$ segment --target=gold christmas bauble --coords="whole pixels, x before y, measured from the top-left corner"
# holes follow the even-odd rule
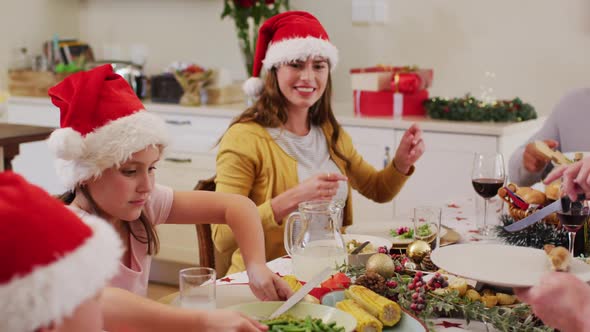
[[[430,244],[424,241],[420,240],[416,240],[409,244],[406,250],[406,255],[411,259],[417,264],[419,264],[425,256],[431,252]]]
[[[390,256],[382,253],[378,253],[372,255],[368,260],[366,264],[366,272],[373,272],[377,273],[386,279],[388,279],[392,277],[395,271],[395,266]]]

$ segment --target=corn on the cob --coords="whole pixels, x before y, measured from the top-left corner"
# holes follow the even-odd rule
[[[380,321],[365,310],[353,300],[348,299],[337,302],[335,307],[350,314],[357,320],[356,331],[359,332],[382,332],[383,325]]]
[[[299,290],[302,286],[302,285],[297,279],[294,275],[286,275],[281,278],[286,281],[290,287],[293,292],[295,292]]]
[[[354,285],[349,287],[345,292],[345,297],[353,300],[372,315],[376,317],[386,326],[393,326],[398,323],[401,318],[401,309],[398,304],[362,286]]]

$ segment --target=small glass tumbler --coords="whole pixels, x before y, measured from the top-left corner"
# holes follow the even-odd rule
[[[429,243],[434,242],[433,249],[440,247],[440,237],[442,209],[438,207],[428,206],[421,206],[414,208],[414,214],[413,218],[414,226],[414,238],[416,239],[423,240]]]
[[[180,306],[184,308],[207,310],[212,310],[216,309],[216,272],[214,269],[203,267],[194,267],[180,270],[179,275],[180,299]]]

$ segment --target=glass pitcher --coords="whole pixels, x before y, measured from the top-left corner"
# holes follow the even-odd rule
[[[299,204],[298,212],[291,213],[287,219],[285,225],[284,242],[286,251],[292,257],[293,273],[299,280],[308,281],[326,267],[333,267],[335,272],[339,266],[347,262],[347,252],[345,243],[340,232],[340,227],[342,223],[343,201],[311,201]]]

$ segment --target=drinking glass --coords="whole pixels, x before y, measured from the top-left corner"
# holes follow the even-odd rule
[[[557,212],[557,216],[563,228],[568,231],[569,249],[570,254],[574,257],[574,246],[576,234],[579,229],[581,229],[588,220],[589,212],[588,204],[586,200],[572,201],[565,195],[561,198],[562,204],[562,209]]]
[[[489,200],[497,195],[497,191],[504,185],[505,177],[504,163],[502,154],[498,153],[475,153],[473,164],[471,177],[473,186],[477,194],[481,196],[484,200],[483,224],[479,231],[481,235],[486,236],[491,235],[492,229],[487,220],[487,211]]]
[[[215,287],[216,283],[216,273],[214,269],[203,267],[194,267],[180,270],[179,275],[180,301],[181,307],[187,308],[208,310],[212,310],[216,309],[216,291]]]
[[[442,209],[437,207],[427,206],[420,206],[415,208],[414,209],[414,215],[413,219],[414,225],[414,238],[416,239],[423,240],[429,243],[434,240],[434,250],[440,246],[440,239],[441,221]]]

